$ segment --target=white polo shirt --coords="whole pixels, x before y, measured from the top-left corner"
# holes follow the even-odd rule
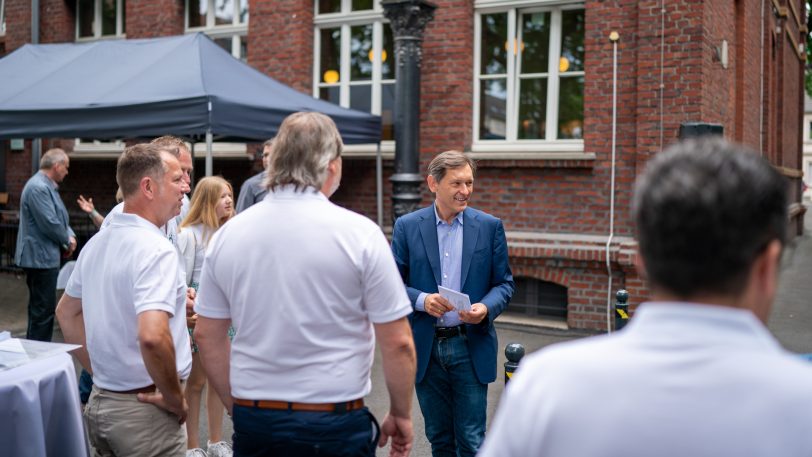
[[[479,457],[557,456],[578,457],[604,456],[609,457],[708,457],[725,456],[748,457],[799,457],[812,455],[812,364],[784,351],[751,312],[731,308],[683,303],[650,303],[642,305],[625,329],[614,334],[550,346],[524,359],[507,387]]]
[[[302,193],[286,187],[269,194],[263,201],[250,207],[228,222],[215,234],[206,253],[195,311],[201,316],[220,319],[230,318],[236,331],[231,347],[230,376],[232,395],[237,398],[294,401],[315,403],[348,401],[366,396],[371,390],[370,374],[375,342],[372,323],[390,323],[409,314],[411,307],[387,241],[378,226],[365,217],[333,204],[322,194],[311,188]]]
[[[181,214],[168,220],[166,224],[160,227],[160,230],[163,234],[172,244],[177,249],[179,249],[177,240],[178,234],[178,228],[183,216],[185,216],[182,205]],[[111,222],[110,216],[116,214],[123,214],[124,202],[121,202],[114,206],[104,219],[99,229],[100,231],[108,227]],[[184,196],[184,201],[188,200],[188,198]],[[181,263],[181,268],[183,268],[182,261]]]
[[[116,213],[109,215],[109,226],[91,238],[81,252],[65,291],[69,296],[81,299],[88,351],[93,369],[94,383],[104,389],[120,391],[133,389],[154,384],[144,364],[139,345],[137,315],[148,310],[166,311],[170,316],[169,324],[174,343],[177,371],[180,378],[185,379],[189,376],[192,361],[185,315],[185,282],[178,267],[179,259],[176,251],[154,224],[134,214]]]

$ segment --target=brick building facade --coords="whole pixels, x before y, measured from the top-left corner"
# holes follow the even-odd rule
[[[792,231],[802,230],[801,171],[805,13],[802,0],[536,0],[436,0],[437,9],[425,32],[423,50],[420,149],[422,170],[435,153],[450,149],[467,150],[480,164],[472,204],[503,219],[507,231],[513,272],[520,282],[512,308],[519,313],[556,315],[574,328],[606,329],[609,290],[629,289],[633,306],[646,298],[647,291],[632,262],[634,249],[629,207],[634,179],[652,155],[676,139],[682,122],[721,123],[725,136],[762,152],[790,180]],[[382,114],[385,140],[392,140],[394,74],[392,38],[377,0],[40,0],[40,42],[65,42],[112,37],[140,38],[203,31],[254,68],[299,90],[346,106]],[[347,148],[342,186],[334,201],[376,219],[374,146]],[[78,193],[93,195],[103,209],[112,206],[114,158],[91,158],[77,149],[62,194],[70,208]],[[3,48],[9,53],[30,40],[30,0],[6,0]],[[24,152],[5,151],[5,187],[13,209],[31,169],[28,141]],[[214,168],[237,187],[260,166],[249,158],[259,147],[249,144],[243,159],[216,158]],[[384,214],[390,214],[390,176],[394,146],[384,141]],[[73,151],[74,140],[43,140],[43,149],[57,143]],[[613,71],[617,71],[617,104],[613,104]],[[616,45],[609,39],[612,31],[620,35]],[[613,140],[613,105],[617,116]],[[424,187],[424,204],[432,199]]]

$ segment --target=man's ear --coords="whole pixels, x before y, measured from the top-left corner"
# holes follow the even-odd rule
[[[639,245],[635,251],[633,258],[633,262],[638,274],[642,280],[646,280],[647,278],[645,263],[639,251]]]
[[[772,240],[762,252],[758,255],[753,263],[748,279],[749,281],[748,287],[753,293],[754,301],[752,305],[752,310],[762,321],[766,323],[770,313],[778,288],[780,264],[782,245],[780,241],[776,240]]]
[[[149,176],[145,176],[141,178],[139,184],[139,188],[142,194],[150,200],[152,200],[154,197],[156,183]]]
[[[428,174],[427,179],[427,184],[429,188],[429,189],[432,193],[436,193],[438,185],[437,181],[435,180],[434,176]]]

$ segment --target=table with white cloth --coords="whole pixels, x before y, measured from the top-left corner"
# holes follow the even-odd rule
[[[76,375],[71,356],[66,353],[60,353],[0,372],[0,456],[26,457],[61,456],[87,456],[88,452],[81,414]]]

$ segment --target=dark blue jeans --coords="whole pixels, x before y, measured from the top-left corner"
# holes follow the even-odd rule
[[[28,312],[28,324],[26,338],[32,340],[45,341],[52,341],[52,336],[56,303],[56,287],[59,268],[41,269],[25,268],[27,286],[29,291]]]
[[[93,381],[91,375],[84,369],[82,369],[78,384],[79,392],[80,396],[80,400],[83,405],[87,403],[92,390],[93,385]]]
[[[235,457],[286,456],[306,457],[310,456],[349,457],[374,457],[379,431],[377,422],[367,408],[345,413],[327,413],[272,410],[233,405],[233,422],[234,426],[233,447]]]
[[[476,376],[467,346],[466,335],[445,339],[434,338],[431,357],[425,376],[416,386],[416,392],[425,423],[426,436],[431,444],[433,457],[475,456],[484,439],[486,422],[487,385],[479,382]]]

